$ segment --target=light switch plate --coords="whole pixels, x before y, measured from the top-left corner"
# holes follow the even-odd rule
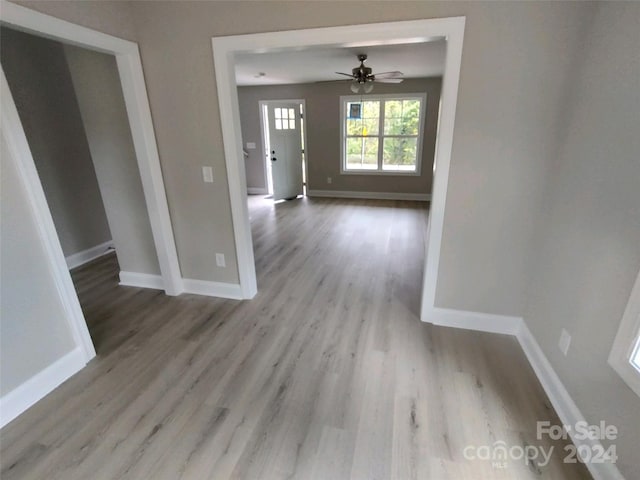
[[[203,181],[206,183],[213,183],[213,176],[212,167],[208,166],[203,166],[202,169]]]
[[[226,263],[224,254],[220,253],[216,253],[216,262],[217,266],[222,267],[226,267]]]
[[[249,150],[251,150],[256,149],[256,143],[254,142],[247,142],[246,144],[246,148]]]
[[[564,356],[567,356],[571,341],[571,336],[567,330],[563,328],[561,332],[558,345],[560,349]]]

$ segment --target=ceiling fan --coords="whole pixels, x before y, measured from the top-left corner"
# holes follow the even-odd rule
[[[352,69],[352,73],[335,72],[336,74],[350,77],[351,84],[350,87],[354,93],[358,93],[362,88],[366,94],[372,91],[374,82],[385,83],[401,83],[403,80],[403,73],[399,71],[392,71],[373,74],[372,68],[364,66],[367,59],[367,54],[359,54],[357,57],[360,62],[359,66]]]

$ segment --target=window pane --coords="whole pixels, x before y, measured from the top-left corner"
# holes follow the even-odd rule
[[[363,126],[362,135],[366,136],[369,135],[378,135],[378,128],[379,120],[376,118],[366,118],[362,120]]]
[[[282,123],[281,119],[277,118],[275,120],[275,126],[276,130],[281,130],[282,128]]]
[[[392,100],[385,102],[385,120],[384,131],[385,135],[419,135],[418,131],[420,114],[420,100]]]
[[[380,101],[367,101],[365,102],[347,102],[346,117],[346,131],[347,135],[369,136],[379,134],[379,127]],[[360,115],[352,117],[353,110],[352,105],[358,106],[360,111]]]
[[[403,122],[402,118],[391,118],[385,117],[384,134],[387,135],[408,135],[413,134],[408,131]]]
[[[295,112],[293,108],[289,108],[289,117],[290,119],[294,119],[295,117]]]
[[[380,114],[380,101],[364,101],[363,104],[363,109],[362,118],[373,118],[378,119]]]
[[[380,101],[366,101],[364,102],[347,102],[346,115],[346,119],[361,119],[370,118],[378,119],[380,112]],[[353,106],[356,106],[355,111]],[[357,114],[359,109],[359,116]]]
[[[403,117],[403,124],[401,129],[402,133],[400,134],[413,135],[419,135],[419,117]]]
[[[398,100],[391,101],[385,101],[385,118],[399,117],[403,116],[402,115],[402,101]]]
[[[346,131],[347,135],[351,136],[352,135],[362,135],[362,120],[358,119],[350,119],[350,118],[346,120],[347,127]]]
[[[295,121],[294,119],[290,119],[289,122],[289,128],[293,130],[295,129]]]
[[[278,119],[282,118],[281,113],[281,108],[275,108],[274,110],[275,118]]]
[[[355,138],[347,138],[346,143],[346,164],[345,168],[348,170],[376,170],[378,166],[378,137],[357,137]]]
[[[404,171],[411,172],[416,171],[417,138],[385,138],[383,142],[383,170],[392,171]]]
[[[403,100],[403,116],[407,117],[414,116],[419,116],[420,104],[420,100],[415,99],[413,100]]]
[[[361,136],[365,136],[378,135],[379,131],[379,124],[378,119],[370,118],[363,119],[347,119],[347,135],[350,136],[354,135]]]

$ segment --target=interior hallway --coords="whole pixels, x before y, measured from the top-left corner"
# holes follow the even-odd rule
[[[253,300],[240,302],[190,295],[167,297],[158,291],[118,286],[116,257],[108,255],[72,273],[99,356],[83,370],[2,430],[2,479],[166,478],[315,479],[441,479],[590,478],[581,465],[562,464],[562,444],[557,444],[551,463],[544,468],[511,461],[506,468],[493,468],[490,461],[465,461],[462,450],[469,445],[490,445],[501,439],[509,445],[549,445],[535,440],[537,419],[559,423],[515,338],[425,325],[417,320],[423,265],[426,204],[410,202],[361,200],[303,199],[276,204],[257,196],[249,198],[260,293]]]

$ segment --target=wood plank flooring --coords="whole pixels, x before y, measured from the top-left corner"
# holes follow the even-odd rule
[[[1,479],[320,479],[567,479],[590,478],[582,465],[564,465],[560,442],[548,466],[509,460],[503,469],[487,460],[466,460],[463,449],[503,441],[509,446],[552,445],[535,439],[537,419],[559,423],[515,339],[510,337],[425,325],[418,320],[426,214],[425,204],[395,201],[303,199],[277,204],[253,196],[249,199],[260,294],[250,301],[233,301],[190,295],[167,297],[158,291],[117,286],[118,264],[113,254],[73,271],[73,278],[99,355],[84,369],[0,432]]]

